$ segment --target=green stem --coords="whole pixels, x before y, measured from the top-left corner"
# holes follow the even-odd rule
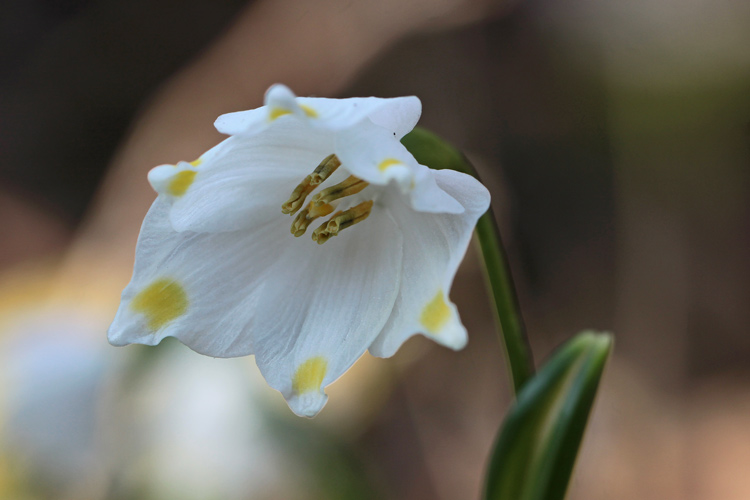
[[[496,319],[500,326],[500,335],[506,355],[515,394],[518,394],[523,386],[533,374],[533,360],[525,329],[508,262],[497,225],[491,208],[479,220],[476,227],[476,234],[479,241],[486,272],[485,277],[493,298],[495,309]]]
[[[485,265],[487,285],[493,296],[497,322],[500,328],[499,335],[503,345],[515,394],[517,394],[534,372],[533,360],[512,278],[508,261],[491,207],[478,221],[476,231]],[[421,164],[437,169],[448,168],[462,172],[481,180],[472,165],[464,155],[434,134],[422,128],[416,128],[403,138],[402,142]]]

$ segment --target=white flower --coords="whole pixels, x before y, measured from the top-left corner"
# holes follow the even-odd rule
[[[472,177],[453,171],[434,171],[419,164],[398,140],[413,127],[422,109],[418,99],[331,99],[297,98],[283,86],[273,86],[266,95],[266,105],[255,110],[225,115],[216,120],[217,129],[234,134],[194,162],[156,167],[148,176],[159,195],[144,220],[136,251],[135,275],[122,294],[122,302],[108,335],[111,343],[119,346],[130,343],[157,344],[166,336],[173,336],[200,353],[223,358],[253,354],[268,383],[283,394],[295,414],[313,416],[322,408],[327,398],[322,389],[343,374],[367,349],[376,356],[391,357],[405,340],[419,332],[455,350],[465,346],[467,335],[448,293],[478,217],[489,208],[489,192]]]

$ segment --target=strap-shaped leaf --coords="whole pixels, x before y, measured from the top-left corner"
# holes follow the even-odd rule
[[[485,500],[560,500],[564,498],[597,389],[612,343],[611,335],[591,332],[582,332],[555,352],[536,375],[525,384],[505,419],[494,448],[487,474]]]

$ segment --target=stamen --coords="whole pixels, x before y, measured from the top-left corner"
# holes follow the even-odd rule
[[[333,153],[322,161],[316,168],[313,173],[309,175],[295,188],[290,197],[282,206],[282,213],[292,215],[304,205],[306,197],[320,184],[328,178],[341,164],[337,157]]]
[[[373,201],[366,201],[350,209],[343,212],[337,212],[331,219],[314,230],[311,238],[319,244],[324,243],[344,229],[365,220],[369,215],[373,205]]]
[[[312,175],[308,175],[294,190],[287,201],[282,206],[282,213],[293,215],[304,203],[306,198],[317,186],[312,184]]]
[[[318,166],[311,175],[312,177],[311,183],[314,185],[318,185],[325,181],[341,164],[340,160],[336,156],[335,154],[331,154],[324,159]]]
[[[325,216],[333,212],[334,207],[330,205],[313,206],[311,202],[306,208],[299,212],[291,227],[291,233],[296,237],[302,236],[311,222],[320,217]]]
[[[312,198],[311,203],[317,205],[329,204],[338,199],[358,193],[370,184],[354,176],[351,176],[340,183],[323,190]]]

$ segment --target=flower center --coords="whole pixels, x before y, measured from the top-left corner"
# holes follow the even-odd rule
[[[370,184],[354,176],[349,176],[346,180],[327,188],[314,195],[309,203],[296,216],[291,227],[291,233],[296,237],[302,236],[308,227],[314,220],[331,214],[335,209],[335,205],[343,198],[357,194]],[[306,177],[293,191],[289,198],[282,206],[282,213],[293,215],[304,205],[306,199],[314,190],[334,173],[341,163],[335,155],[331,154],[322,161],[311,174]],[[323,244],[342,230],[366,219],[370,214],[373,204],[371,200],[359,204],[345,211],[336,212],[332,217],[313,231],[311,238],[319,244]]]

